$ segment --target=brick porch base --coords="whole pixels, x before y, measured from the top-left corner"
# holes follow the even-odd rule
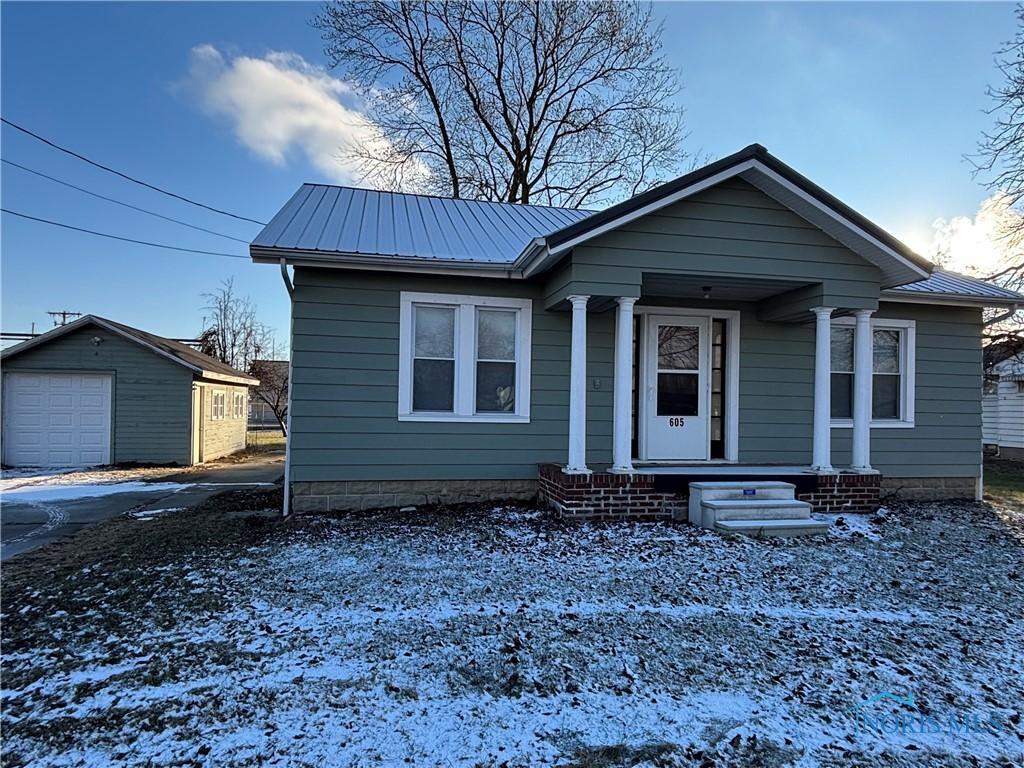
[[[563,473],[561,466],[549,464],[539,466],[538,500],[568,518],[652,520],[671,519],[676,508],[685,513],[688,495],[685,479],[675,476],[635,473],[630,475],[595,472],[589,475],[571,475]],[[809,473],[800,476],[796,497],[811,504],[815,512],[872,512],[878,509],[881,483],[880,474],[856,474],[814,475]],[[674,487],[669,487],[668,479],[675,480]],[[740,475],[721,479],[741,479]],[[765,479],[751,476],[750,480]]]

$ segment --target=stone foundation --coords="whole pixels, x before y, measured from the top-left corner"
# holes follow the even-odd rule
[[[976,478],[968,477],[948,477],[904,478],[889,477],[881,479],[882,500],[923,501],[940,501],[956,499],[964,499],[971,500],[975,499]]]
[[[876,512],[880,505],[881,476],[877,473],[865,474],[842,473],[816,476],[816,488],[797,493],[797,499],[811,503],[814,512],[829,513],[849,512],[860,513]]]
[[[655,489],[655,476],[648,474],[616,474],[597,472],[587,475],[564,474],[559,465],[541,465],[539,469],[538,500],[567,518],[652,520],[671,519],[675,506],[685,506],[685,499],[672,492],[660,492]]]
[[[307,513],[337,511],[352,511],[431,504],[451,504],[473,502],[507,500],[531,501],[536,497],[538,483],[534,480],[424,480],[420,481],[317,481],[292,483],[292,512]]]

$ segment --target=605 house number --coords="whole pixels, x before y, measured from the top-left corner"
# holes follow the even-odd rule
[[[686,424],[684,418],[680,417],[669,417],[669,427],[682,427]]]

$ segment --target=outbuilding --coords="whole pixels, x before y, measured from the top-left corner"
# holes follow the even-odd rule
[[[215,459],[245,449],[248,407],[248,387],[258,385],[258,380],[186,345],[92,314],[2,351],[3,398],[2,411],[2,453],[4,466],[84,466],[131,463],[191,465]]]

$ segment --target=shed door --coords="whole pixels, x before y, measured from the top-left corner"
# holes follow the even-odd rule
[[[107,374],[52,374],[11,372],[4,376],[3,421],[3,447],[4,463],[11,466],[90,466],[110,463],[111,412],[112,377]]]

